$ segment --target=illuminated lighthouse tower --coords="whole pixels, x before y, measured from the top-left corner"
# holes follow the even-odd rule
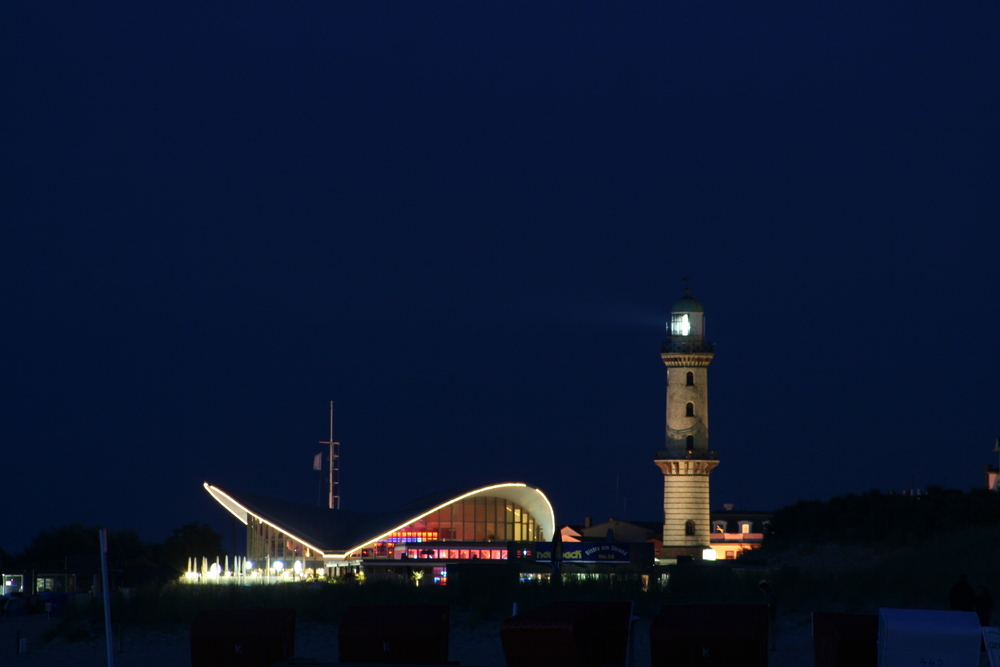
[[[667,338],[663,344],[661,356],[667,370],[666,425],[665,448],[657,452],[655,463],[664,473],[664,520],[662,557],[669,558],[684,555],[700,559],[703,551],[710,547],[709,475],[718,463],[717,454],[709,449],[707,368],[713,358],[713,345],[705,340],[704,312],[701,303],[690,295],[690,290],[685,287],[685,294],[673,304],[670,321],[667,325]]]

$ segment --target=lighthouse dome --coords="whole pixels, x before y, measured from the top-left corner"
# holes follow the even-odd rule
[[[672,312],[703,313],[704,311],[702,305],[698,300],[691,296],[687,289],[684,296],[674,302],[672,308]]]

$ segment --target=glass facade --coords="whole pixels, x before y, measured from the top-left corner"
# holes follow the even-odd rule
[[[408,542],[452,541],[477,542],[541,541],[541,530],[534,517],[519,504],[502,498],[480,496],[466,498],[434,512],[388,536],[382,542],[393,544]]]
[[[405,552],[397,549],[396,554],[401,558],[404,552],[407,558],[415,560],[423,558],[446,559],[456,560],[465,559],[504,560],[508,559],[508,552],[506,548],[500,549],[478,548],[429,548],[425,549],[417,548],[406,548]]]
[[[254,561],[262,562],[269,558],[271,562],[280,560],[292,562],[297,559],[310,558],[317,558],[321,556],[301,543],[289,537],[280,531],[250,515],[248,519],[247,530],[247,557]]]
[[[494,548],[481,548],[471,544],[452,545],[457,548],[441,548],[443,543],[537,542],[542,540],[542,530],[532,515],[520,505],[504,498],[481,496],[467,498],[440,509],[394,532],[377,543],[355,553],[353,557],[387,559],[418,558],[479,559],[505,559],[507,555],[506,546]],[[260,564],[266,560],[292,562],[301,559],[319,559],[323,556],[276,529],[250,515],[247,527],[247,557]],[[415,546],[424,543],[436,543],[423,548]]]

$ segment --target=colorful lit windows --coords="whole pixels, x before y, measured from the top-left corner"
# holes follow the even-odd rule
[[[384,539],[383,542],[394,543],[417,543],[429,541],[438,541],[438,531],[410,531],[404,530],[393,533]]]
[[[432,513],[390,535],[384,541],[393,543],[438,541],[483,542],[534,541],[541,539],[541,531],[533,516],[518,504],[501,498],[479,496],[464,499]]]

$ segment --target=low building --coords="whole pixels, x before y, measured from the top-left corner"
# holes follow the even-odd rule
[[[749,512],[732,509],[731,505],[727,509],[714,511],[711,516],[712,530],[710,545],[718,560],[730,560],[738,558],[743,552],[761,547],[764,537],[764,533],[771,519],[772,514],[763,512]]]
[[[1000,469],[989,464],[986,464],[984,474],[985,488],[992,491],[1000,491]]]
[[[348,510],[319,508],[221,488],[206,482],[204,486],[211,496],[247,527],[247,566],[266,571],[276,562],[300,572],[338,571],[343,567],[398,565],[438,566],[443,569],[449,562],[474,561],[500,561],[527,556],[537,542],[551,541],[555,528],[554,510],[542,491],[525,483],[502,483],[469,490],[442,492],[417,499],[389,512],[360,512]],[[435,571],[435,579],[443,575]]]

